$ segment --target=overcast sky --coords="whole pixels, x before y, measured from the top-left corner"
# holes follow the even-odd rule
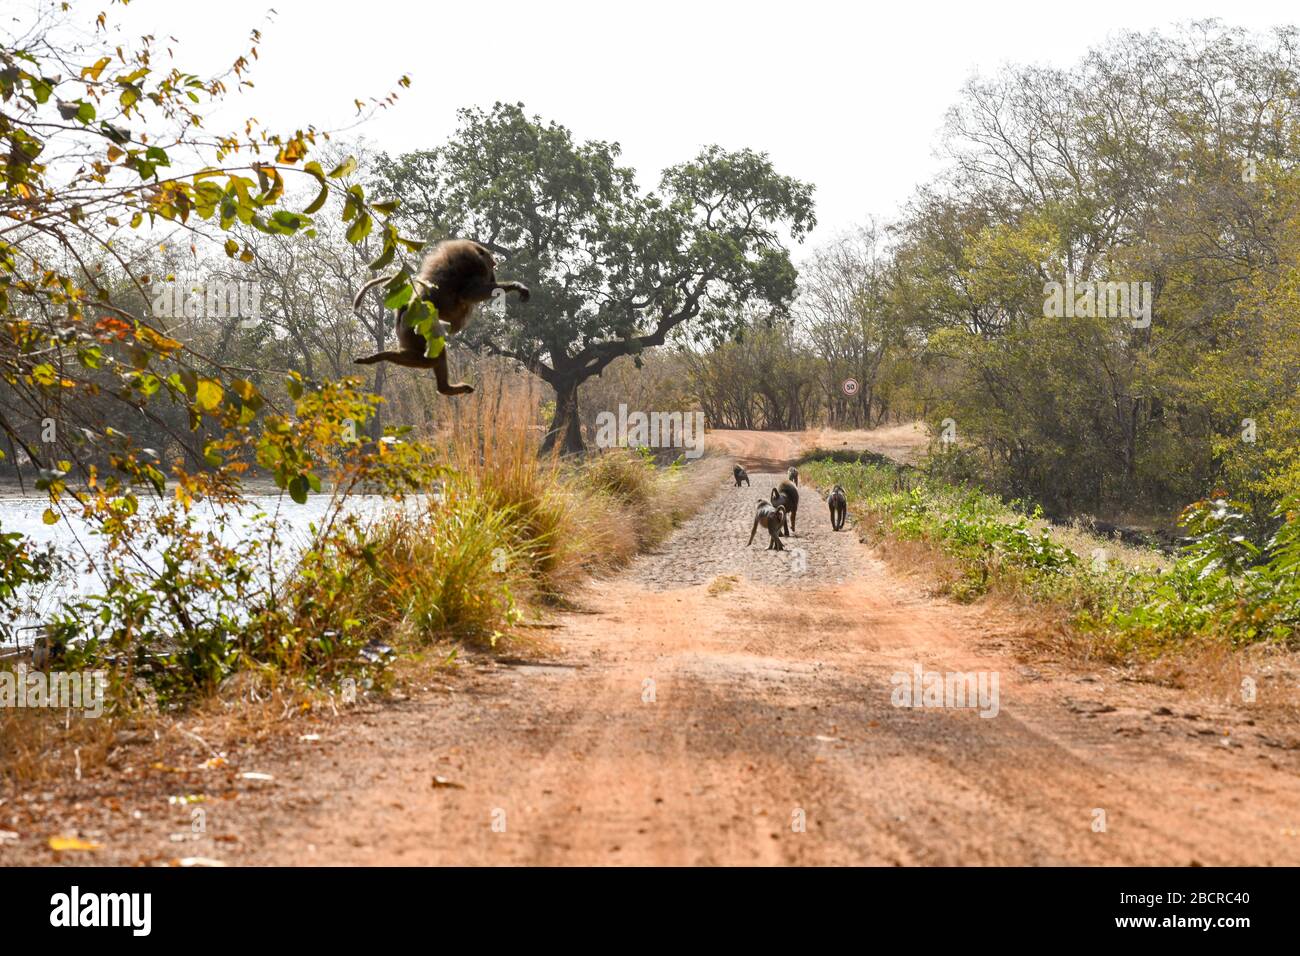
[[[939,165],[934,153],[945,112],[971,74],[989,74],[1008,61],[1068,66],[1118,28],[1145,29],[1207,16],[1258,30],[1300,19],[1291,3],[1216,0],[1093,0],[1089,2],[793,2],[576,2],[414,3],[386,0],[346,3],[278,0],[273,15],[262,1],[224,0],[218,5],[169,0],[136,0],[112,15],[128,32],[177,37],[180,64],[203,74],[217,73],[245,48],[249,28],[262,26],[261,60],[253,75],[258,89],[235,98],[240,114],[254,114],[273,128],[311,123],[327,129],[351,124],[354,99],[385,94],[405,72],[414,80],[395,108],[357,130],[388,151],[435,146],[454,129],[456,108],[511,100],[571,128],[577,137],[616,140],[644,186],[652,186],[662,168],[689,157],[708,142],[767,151],[779,170],[815,184],[819,225],[814,242],[873,215],[887,219]],[[94,13],[108,4],[97,0],[77,8]]]

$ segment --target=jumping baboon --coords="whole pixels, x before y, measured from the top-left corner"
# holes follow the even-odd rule
[[[758,503],[749,541],[747,546],[752,544],[758,528],[760,525],[768,531],[770,540],[766,550],[784,551],[784,546],[780,539],[780,532],[785,522],[785,513],[784,508],[779,506],[775,507],[762,499],[758,499]]]
[[[530,294],[527,287],[517,282],[497,282],[495,276],[495,260],[487,248],[469,240],[448,240],[440,243],[426,255],[413,282],[421,298],[434,305],[443,335],[454,335],[464,327],[471,317],[474,306],[491,298],[496,289],[518,293],[522,301],[527,301]],[[396,311],[395,328],[399,348],[355,359],[356,364],[370,364],[387,361],[408,367],[434,369],[438,392],[445,395],[465,394],[473,391],[473,387],[463,383],[450,384],[446,348],[435,358],[426,357],[427,341],[405,322],[406,306]],[[376,277],[365,283],[354,298],[354,308],[358,307],[363,296],[373,286],[393,280],[393,275]]]
[[[797,487],[789,480],[781,482],[778,487],[772,489],[770,497],[771,504],[784,509],[788,522],[784,529],[784,533],[788,536],[793,532],[797,534],[797,514],[799,499],[799,493]]]
[[[842,529],[845,521],[847,510],[847,500],[845,492],[841,485],[835,484],[831,490],[827,500],[829,506],[831,523],[833,531],[838,531]]]
[[[749,477],[745,469],[738,465],[733,468],[733,476],[735,480],[735,487],[739,488],[743,482],[748,487],[750,483]]]
[[[787,475],[789,480],[798,487],[799,484],[799,473],[796,467],[792,466],[788,468]]]

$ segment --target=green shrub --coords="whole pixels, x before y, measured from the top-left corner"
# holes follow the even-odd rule
[[[1100,632],[1121,654],[1153,655],[1194,640],[1216,640],[1241,645],[1265,641],[1295,643],[1300,624],[1300,501],[1289,497],[1272,517],[1278,528],[1262,549],[1251,542],[1252,517],[1245,505],[1218,497],[1190,505],[1179,520],[1192,540],[1172,566],[1131,569],[1107,563],[1096,565],[1054,540],[1048,528],[1033,529],[1042,512],[1018,502],[1009,504],[980,491],[929,478],[903,491],[895,467],[826,458],[807,463],[802,471],[809,481],[824,487],[843,485],[856,509],[872,514],[884,535],[927,543],[956,560],[963,577],[948,588],[954,597],[968,601],[985,593],[997,582],[1009,583],[1036,596],[1071,608],[1071,622],[1081,630]]]

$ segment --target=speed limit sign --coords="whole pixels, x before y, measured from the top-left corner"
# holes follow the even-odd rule
[[[859,387],[859,383],[854,378],[848,378],[843,382],[842,387],[843,393],[847,396],[853,396],[857,394]]]

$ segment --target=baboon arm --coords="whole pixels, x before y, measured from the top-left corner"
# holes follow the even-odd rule
[[[506,292],[514,292],[518,294],[521,301],[528,301],[530,297],[530,291],[528,287],[517,281],[512,281],[508,282],[499,282],[495,284],[494,288],[502,290]]]
[[[759,525],[759,520],[756,515],[755,517],[751,531],[751,535],[747,546],[752,545]]]

